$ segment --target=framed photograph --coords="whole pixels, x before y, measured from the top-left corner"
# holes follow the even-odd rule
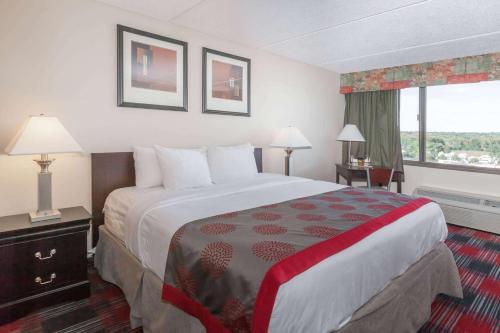
[[[118,41],[118,106],[181,111],[187,111],[188,90],[187,73],[187,43],[185,42],[123,26],[117,25]]]
[[[210,113],[250,117],[250,83],[251,63],[250,59],[245,58],[206,48],[203,48],[203,56],[202,60],[203,64],[202,85],[203,113]]]

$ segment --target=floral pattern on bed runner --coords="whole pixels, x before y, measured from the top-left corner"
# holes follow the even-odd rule
[[[187,223],[176,232],[170,244],[164,279],[163,298],[190,314],[198,318],[205,326],[208,332],[225,330],[233,332],[252,332],[253,311],[261,285],[268,271],[279,262],[312,246],[334,238],[352,229],[367,223],[420,199],[385,191],[373,191],[348,187],[340,190],[247,210],[224,214]]]

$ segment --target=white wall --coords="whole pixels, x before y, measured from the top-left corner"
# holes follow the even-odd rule
[[[334,163],[340,159],[339,146],[334,139],[342,125],[344,98],[337,93],[339,88],[339,74],[296,62],[255,49],[216,39],[209,36],[89,0],[12,0],[0,2],[0,136],[0,151],[4,148],[28,115],[43,113],[57,116],[84,149],[87,155],[60,155],[53,165],[53,199],[55,208],[82,205],[90,209],[90,152],[130,151],[132,145],[147,145],[157,143],[169,146],[183,147],[216,144],[231,144],[249,141],[258,146],[267,147],[278,129],[289,124],[299,127],[313,145],[313,150],[294,152],[292,164],[292,174],[327,180],[334,179]],[[116,107],[116,23],[183,40],[188,42],[189,113]],[[204,46],[250,58],[252,62],[252,118],[201,114],[201,48]],[[36,178],[37,166],[29,156],[15,157],[0,155],[0,216],[25,212],[36,208]],[[283,168],[283,154],[280,150],[264,149],[264,167],[266,171],[281,172]]]
[[[438,187],[460,191],[498,196],[500,195],[500,175],[467,172],[410,166],[405,166],[406,180],[403,185],[403,189],[405,193],[411,194],[416,186],[429,186]]]

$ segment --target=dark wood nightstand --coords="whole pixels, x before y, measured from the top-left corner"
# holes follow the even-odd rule
[[[8,322],[23,316],[36,309],[62,302],[76,300],[89,297],[90,293],[90,284],[87,274],[87,236],[90,224],[91,215],[82,207],[60,209],[62,219],[31,223],[27,214],[0,217],[0,324]]]

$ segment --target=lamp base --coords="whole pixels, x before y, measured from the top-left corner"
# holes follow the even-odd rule
[[[61,218],[61,214],[59,210],[55,209],[51,210],[33,212],[29,213],[31,222],[33,223],[43,221],[55,219],[59,219]]]
[[[286,149],[285,150],[285,174],[286,176],[290,176],[290,157],[293,151],[292,149],[288,148]]]

